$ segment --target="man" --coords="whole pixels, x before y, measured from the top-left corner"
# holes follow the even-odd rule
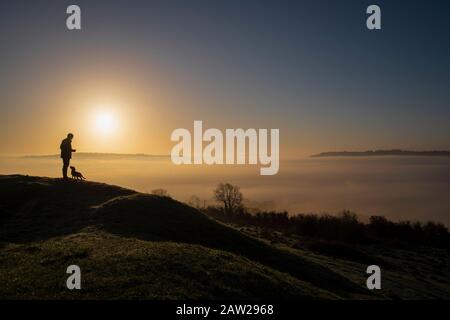
[[[66,138],[62,141],[60,147],[61,153],[61,157],[63,161],[63,166],[62,171],[63,175],[63,179],[68,179],[67,175],[67,171],[70,164],[70,160],[71,158],[72,152],[76,152],[76,150],[72,148],[71,143],[73,138],[73,134],[69,133]]]

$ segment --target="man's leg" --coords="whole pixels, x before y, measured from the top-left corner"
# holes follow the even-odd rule
[[[63,167],[62,172],[63,174],[63,178],[65,179],[69,178],[67,176],[67,172],[70,162],[70,158],[63,158]]]

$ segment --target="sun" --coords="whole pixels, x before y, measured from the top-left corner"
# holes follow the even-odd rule
[[[96,114],[94,118],[94,126],[96,131],[100,133],[105,135],[114,133],[117,129],[117,119],[114,113],[110,111],[101,111]]]

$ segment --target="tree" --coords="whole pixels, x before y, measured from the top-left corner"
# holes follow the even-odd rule
[[[167,190],[162,188],[160,189],[156,189],[152,190],[152,194],[155,195],[163,197],[171,197]]]
[[[194,195],[192,195],[189,200],[188,204],[198,209],[201,207],[201,200],[198,196]]]
[[[224,209],[226,214],[232,214],[242,207],[243,196],[238,186],[235,186],[228,183],[220,183],[214,191],[214,196],[215,200],[224,204]]]

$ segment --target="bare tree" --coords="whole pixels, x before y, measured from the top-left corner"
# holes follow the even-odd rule
[[[198,196],[194,195],[192,195],[189,200],[188,204],[198,209],[201,207],[201,200]]]
[[[224,209],[226,213],[231,214],[236,212],[240,208],[242,208],[243,196],[238,186],[235,186],[228,183],[220,183],[214,191],[214,196],[215,200],[224,204]]]
[[[161,189],[156,189],[152,190],[152,194],[155,195],[165,197],[171,197],[167,190],[165,189],[159,188]]]

